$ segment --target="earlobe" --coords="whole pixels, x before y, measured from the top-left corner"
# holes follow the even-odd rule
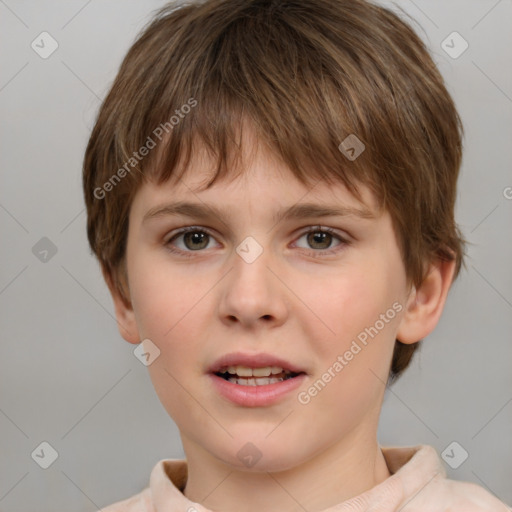
[[[114,304],[115,312],[119,333],[128,342],[134,344],[138,344],[140,341],[138,330],[132,304],[124,298],[118,288],[114,284],[111,274],[104,269],[102,269],[103,276],[111,294]]]
[[[422,339],[432,332],[440,319],[453,278],[455,267],[455,260],[437,260],[431,263],[428,273],[419,287],[413,289],[408,299],[404,314],[397,332],[396,338],[401,342],[405,344],[412,344]]]

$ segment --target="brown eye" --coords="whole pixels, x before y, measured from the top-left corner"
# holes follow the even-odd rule
[[[167,241],[165,245],[171,252],[180,253],[184,255],[190,256],[192,252],[197,252],[207,248],[212,240],[214,240],[213,236],[205,230],[194,227],[189,227],[183,229],[178,232]]]
[[[331,233],[326,232],[318,230],[319,231],[312,231],[306,234],[307,240],[311,247],[317,249],[328,249],[331,244],[333,237]]]
[[[208,234],[200,231],[190,231],[192,232],[187,232],[183,234],[183,240],[186,247],[191,250],[197,250],[206,248],[208,244],[208,240],[209,236]]]
[[[206,249],[211,248],[210,243],[216,240],[214,236],[203,228],[199,228],[194,226],[190,226],[180,230],[168,239],[164,244],[169,251],[184,257],[193,257],[194,252],[199,253]],[[298,240],[306,239],[306,247],[299,245],[297,246],[302,249],[307,249],[312,256],[317,256],[330,255],[339,252],[350,245],[350,241],[346,239],[330,228],[320,226],[311,228],[300,236]],[[337,244],[333,246],[333,240],[337,240]]]
[[[300,236],[298,240],[305,238],[306,240],[306,247],[299,244],[297,245],[303,249],[310,249],[309,252],[315,256],[326,254],[331,254],[343,249],[345,246],[349,245],[349,241],[347,240],[330,228],[318,226],[311,228]],[[333,248],[332,244],[333,240],[337,240],[338,242]]]

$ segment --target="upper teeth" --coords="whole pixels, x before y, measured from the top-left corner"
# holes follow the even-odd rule
[[[286,374],[291,373],[291,372],[280,367],[272,366],[265,367],[259,368],[252,368],[244,366],[239,365],[235,366],[230,366],[222,369],[221,373],[229,372],[231,374],[246,377],[265,377],[271,375],[279,374],[283,372]]]

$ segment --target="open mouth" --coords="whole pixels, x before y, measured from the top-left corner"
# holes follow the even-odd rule
[[[297,373],[275,366],[270,366],[258,368],[252,368],[238,365],[240,366],[229,366],[222,368],[214,373],[218,376],[234,384],[245,386],[260,386],[278,383],[296,377],[304,372]]]

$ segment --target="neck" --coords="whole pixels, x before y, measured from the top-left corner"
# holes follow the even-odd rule
[[[260,512],[261,510],[287,512],[319,512],[358,495],[383,482],[390,474],[375,435],[371,436],[355,432],[322,452],[307,460],[287,470],[272,473],[264,471],[256,472],[240,471],[219,461],[189,439],[182,439],[188,465],[188,477],[184,493],[187,498],[211,510],[221,512],[237,512],[242,508],[248,512]]]

